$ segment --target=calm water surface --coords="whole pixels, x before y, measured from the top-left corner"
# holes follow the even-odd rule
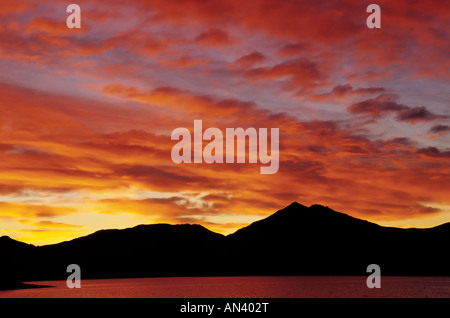
[[[80,289],[68,289],[65,281],[52,281],[30,282],[33,284],[50,285],[55,287],[6,291],[0,291],[0,298],[146,298],[314,298],[318,297],[323,298],[348,297],[352,298],[371,297],[415,297],[450,298],[450,277],[381,277],[381,289],[369,289],[366,285],[366,276],[347,277],[343,276],[290,276],[284,277],[270,276],[268,277],[181,277],[159,278],[114,279],[82,280]]]

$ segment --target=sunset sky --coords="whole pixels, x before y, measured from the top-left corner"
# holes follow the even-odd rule
[[[373,1],[381,6],[381,29],[369,29],[366,24],[368,1],[183,0],[75,1],[81,8],[81,29],[68,29],[66,7],[72,2],[43,0],[28,1],[1,0],[0,9],[0,234],[35,245],[54,243],[88,234],[103,228],[124,228],[146,223],[199,223],[211,230],[226,234],[267,216],[295,201],[308,206],[317,203],[382,225],[406,227],[431,227],[450,221],[450,69],[449,34],[450,6],[441,1]],[[260,174],[261,164],[174,164],[171,159],[172,131],[180,126],[193,130],[194,120],[203,120],[203,128],[280,128],[279,171],[271,175]]]

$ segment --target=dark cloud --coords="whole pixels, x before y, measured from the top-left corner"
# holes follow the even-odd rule
[[[435,125],[428,131],[431,133],[443,133],[450,132],[450,126],[448,125]]]
[[[331,94],[335,94],[340,95],[356,93],[364,94],[369,93],[382,93],[386,91],[386,89],[382,87],[374,87],[362,88],[354,89],[350,84],[347,84],[343,85],[338,85],[333,88],[331,92]]]
[[[354,90],[350,84],[346,84],[344,85],[340,85],[336,86],[332,89],[331,93],[340,94],[338,95],[348,93]]]
[[[307,147],[308,150],[314,153],[320,154],[324,154],[330,151],[330,150],[332,150],[327,147],[322,146],[318,145],[312,145]]]
[[[396,137],[387,141],[389,142],[387,143],[392,144],[398,144],[407,146],[411,146],[415,143],[412,140],[406,137]]]
[[[364,149],[359,146],[344,146],[341,150],[348,153],[357,154],[364,154],[368,153],[368,151]]]
[[[381,94],[375,98],[366,100],[352,105],[347,108],[351,113],[369,115],[377,118],[387,114],[396,114],[395,119],[398,121],[408,122],[412,124],[419,122],[423,122],[443,119],[448,118],[447,116],[434,114],[424,106],[418,107],[411,107],[397,102],[398,96],[393,94]]]
[[[390,94],[382,94],[375,98],[366,100],[352,105],[347,108],[351,113],[358,114],[364,114],[373,116],[378,117],[385,113],[399,111],[403,110],[408,109],[408,106],[401,104],[396,103],[397,96]]]
[[[349,84],[343,84],[345,85],[339,85],[335,86],[332,90],[326,93],[313,95],[312,98],[319,101],[327,101],[331,99],[340,98],[348,96],[371,94],[376,94],[385,93],[387,90],[383,87],[375,87],[359,88],[355,89]]]
[[[447,118],[447,116],[439,115],[434,114],[427,109],[426,107],[422,106],[420,107],[414,107],[406,109],[401,110],[397,116],[395,117],[399,121],[406,121],[412,123],[414,123],[418,121],[431,121],[436,120],[443,119]]]
[[[442,151],[435,147],[429,147],[425,148],[422,148],[417,151],[418,153],[426,155],[431,157],[450,158],[450,150]]]

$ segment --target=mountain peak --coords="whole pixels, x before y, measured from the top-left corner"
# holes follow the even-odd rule
[[[18,241],[8,236],[5,235],[0,237],[0,244],[1,242],[2,246],[19,247],[34,247],[34,245]]]
[[[23,243],[21,242],[20,242],[6,235],[0,237],[0,242],[16,242]]]
[[[284,209],[289,208],[307,208],[307,207],[295,201],[293,202]]]
[[[344,213],[338,212],[326,206],[314,204],[309,207],[302,205],[297,202],[293,202],[288,206],[265,218],[240,229],[234,233],[229,235],[230,237],[241,236],[249,236],[256,235],[259,237],[265,236],[261,233],[271,233],[271,236],[283,237],[303,235],[305,237],[314,237],[315,233],[323,231],[340,235],[341,231],[355,230],[355,232],[372,230],[381,226],[374,223],[352,217]]]

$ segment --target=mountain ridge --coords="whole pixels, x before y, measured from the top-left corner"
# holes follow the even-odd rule
[[[406,230],[428,230],[438,228],[443,228],[450,227],[450,222],[443,223],[432,227],[424,228],[418,228],[414,227],[406,228],[386,226],[383,226],[373,222],[351,216],[345,213],[336,211],[328,207],[318,204],[314,204],[308,207],[295,201],[287,206],[266,217],[256,221],[233,232],[226,235],[215,232],[199,224],[193,223],[185,223],[173,224],[165,223],[143,224],[139,224],[131,227],[123,228],[100,229],[89,234],[64,241],[42,245],[36,245],[20,241],[10,237],[11,236],[4,235],[0,237],[0,243],[3,238],[7,238],[16,242],[30,246],[41,247],[59,244],[69,242],[83,238],[88,237],[102,233],[121,231],[135,229],[143,227],[160,226],[198,226],[210,232],[226,237],[232,236],[239,231],[259,222],[269,219],[279,214],[289,208],[296,207],[300,207],[307,210],[317,208],[329,210],[331,212],[340,215],[348,217],[351,219],[360,221],[383,228],[389,229]]]
[[[103,278],[181,276],[274,275],[364,275],[368,265],[374,263],[380,265],[385,275],[397,275],[450,276],[450,262],[446,256],[446,242],[450,241],[450,222],[428,229],[405,229],[386,227],[350,216],[321,205],[306,206],[295,202],[267,217],[252,223],[226,236],[212,231],[198,224],[141,224],[130,228],[100,230],[85,236],[54,244],[36,246],[20,242],[5,236],[0,238],[0,254],[9,255],[0,264],[0,270],[8,274],[9,280],[24,281],[63,279],[67,278],[66,268],[70,264],[80,264],[84,278]]]

